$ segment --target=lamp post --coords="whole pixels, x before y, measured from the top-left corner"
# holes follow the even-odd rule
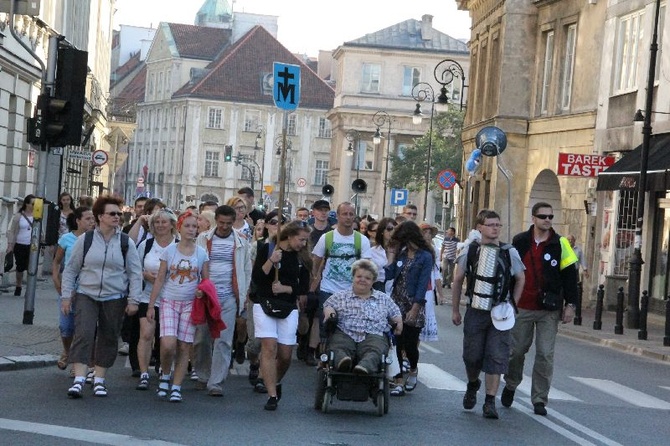
[[[435,93],[431,85],[425,82],[418,82],[413,88],[411,94],[414,100],[417,101],[415,110],[413,116],[413,123],[417,125],[421,124],[423,116],[421,108],[421,103],[429,99],[431,105],[430,120],[429,137],[427,159],[426,171],[425,175],[423,213],[423,220],[427,222],[427,207],[429,191],[432,157],[432,146],[433,120],[435,105]]]
[[[437,64],[434,70],[434,79],[441,85],[440,94],[437,99],[437,102],[441,104],[446,104],[450,102],[450,100],[447,94],[447,86],[452,84],[455,79],[460,79],[461,85],[461,89],[459,95],[459,111],[463,111],[464,105],[463,99],[464,97],[464,90],[469,87],[465,83],[465,74],[463,68],[457,61],[450,59],[444,59]]]
[[[258,132],[256,138],[255,137],[254,151],[261,150],[262,152],[262,157],[261,157],[263,168],[265,165],[265,149],[264,144],[262,147],[259,145],[265,133],[264,127],[260,124],[258,127]],[[263,188],[264,184],[263,183],[264,169],[260,169],[259,199],[263,197]]]
[[[653,99],[653,93],[658,47],[658,25],[661,0],[656,0],[652,39],[650,47],[650,56],[646,95],[644,122],[642,129],[643,139],[640,166],[640,175],[637,187],[637,218],[633,253],[630,262],[629,275],[628,298],[626,316],[626,327],[632,329],[639,329],[639,301],[641,278],[641,269],[643,262],[641,250],[646,188],[647,184],[647,170],[651,136],[652,132],[651,119]]]
[[[391,126],[393,119],[386,111],[377,111],[373,116],[372,120],[376,127],[376,131],[373,136],[373,144],[378,145],[381,143],[382,135],[380,128],[388,123],[387,142],[387,148],[385,162],[385,167],[383,179],[384,190],[383,195],[382,216],[386,216],[385,207],[386,209],[386,201],[388,185],[388,173],[390,153]]]
[[[276,149],[275,156],[281,159],[282,155],[286,157],[290,155],[292,148],[292,143],[290,139],[286,139],[286,146],[284,147],[284,135],[279,135],[274,139],[274,144]],[[289,201],[290,189],[290,182],[292,163],[290,169],[284,169],[284,178],[280,173],[279,177],[280,191],[284,184],[286,193],[285,201]],[[280,203],[281,208],[283,213],[283,208],[287,203]]]
[[[356,179],[360,179],[360,134],[356,129],[351,129],[346,132],[345,138],[348,142],[348,145],[346,153],[348,157],[354,157],[356,168]],[[359,195],[356,191],[355,198],[355,202],[356,212],[358,215],[359,209]]]

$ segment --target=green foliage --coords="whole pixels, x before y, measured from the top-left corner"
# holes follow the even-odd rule
[[[464,116],[464,112],[450,110],[442,113],[436,113],[433,120],[432,150],[429,189],[434,190],[439,189],[436,180],[438,173],[445,169],[450,169],[460,176],[463,150],[461,136]],[[429,132],[414,141],[414,145],[405,147],[404,153],[392,154],[390,158],[391,166],[389,177],[389,187],[394,188],[405,188],[411,191],[416,192],[424,189],[428,162]]]

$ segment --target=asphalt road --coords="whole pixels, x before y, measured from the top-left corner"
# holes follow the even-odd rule
[[[528,397],[529,380],[524,380],[511,409],[503,408],[498,401],[499,421],[482,418],[483,389],[475,410],[465,411],[461,404],[465,385],[461,354],[462,331],[449,322],[450,306],[438,307],[441,341],[423,344],[419,370],[420,384],[414,392],[391,400],[389,415],[379,418],[372,402],[358,403],[334,401],[332,413],[324,414],[313,409],[315,370],[295,360],[284,382],[283,397],[276,413],[262,410],[267,396],[254,393],[246,378],[246,366],[237,366],[225,386],[223,398],[214,398],[193,389],[191,382],[185,385],[183,404],[173,404],[158,400],[153,393],[157,382],[152,376],[152,391],[144,392],[134,390],[136,381],[120,359],[108,375],[109,398],[94,398],[88,388],[82,400],[68,400],[66,391],[71,382],[66,373],[52,367],[0,373],[0,443],[15,445],[143,444],[152,445],[241,445],[264,444],[293,445],[462,445],[539,445],[642,445],[667,443],[668,434],[667,421],[670,411],[670,365],[592,345],[581,341],[559,337],[556,356],[557,364],[547,417],[534,416]]]

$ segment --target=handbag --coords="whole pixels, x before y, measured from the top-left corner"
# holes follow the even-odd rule
[[[11,271],[14,266],[14,257],[13,252],[9,251],[11,252],[6,253],[5,259],[4,262],[4,272],[6,273],[10,271]]]
[[[541,297],[540,304],[542,308],[549,311],[553,311],[561,309],[562,303],[562,297],[560,294],[548,291],[541,292]]]
[[[259,303],[265,314],[271,317],[282,319],[285,319],[296,308],[294,303],[285,301],[280,299],[268,298],[259,298]]]

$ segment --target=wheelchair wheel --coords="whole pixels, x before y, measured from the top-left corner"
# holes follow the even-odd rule
[[[380,418],[384,415],[385,411],[385,396],[383,391],[378,391],[377,396],[377,400],[376,404],[377,408],[377,414]]]
[[[317,410],[321,410],[325,395],[326,391],[326,370],[322,369],[317,371],[316,389],[314,407]]]
[[[332,401],[332,396],[334,396],[330,393],[332,392],[327,389],[326,388],[324,395],[322,403],[321,409],[323,413],[328,413],[331,401]]]
[[[384,388],[383,392],[384,396],[384,414],[388,414],[390,397],[390,387],[388,379],[384,378]]]

